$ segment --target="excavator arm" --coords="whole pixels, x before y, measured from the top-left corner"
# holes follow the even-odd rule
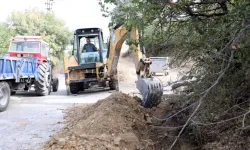
[[[140,45],[136,46],[137,45],[132,45],[132,56],[134,61],[137,77],[136,86],[142,96],[142,106],[150,108],[156,106],[161,102],[161,98],[163,93],[163,86],[161,82],[158,78],[152,77],[152,76],[149,71],[150,66],[151,62],[149,58],[146,57],[145,52],[143,47],[140,47]],[[136,28],[132,29],[127,29],[126,27],[122,26],[116,26],[111,29],[111,35],[109,43],[109,47],[107,63],[108,73],[111,80],[118,82],[117,67],[122,46],[126,38],[126,36],[130,36],[131,40],[139,41],[139,33],[137,29]]]

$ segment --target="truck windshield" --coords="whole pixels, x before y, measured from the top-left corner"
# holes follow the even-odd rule
[[[11,42],[11,44],[10,51],[19,52],[39,52],[39,48],[40,44],[39,43],[41,42],[29,41],[21,41],[19,42]]]

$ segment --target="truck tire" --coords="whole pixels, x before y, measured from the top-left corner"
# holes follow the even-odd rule
[[[53,78],[52,87],[53,92],[57,92],[58,90],[59,83],[58,78]]]
[[[8,106],[10,101],[10,97],[11,91],[8,83],[6,82],[0,82],[0,112],[2,112],[6,110]]]
[[[70,84],[70,92],[73,94],[77,94],[79,91],[79,85],[76,83],[72,83],[74,84]]]
[[[47,63],[43,63],[38,66],[38,79],[39,80],[35,81],[35,86],[34,86],[36,94],[39,96],[45,96],[50,94],[51,90],[51,72],[50,65]]]
[[[66,85],[66,89],[67,95],[68,95],[72,94],[70,93],[70,89],[69,85]]]
[[[15,95],[16,93],[16,91],[11,91],[11,95]]]

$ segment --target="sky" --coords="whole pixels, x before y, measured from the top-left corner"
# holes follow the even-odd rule
[[[68,26],[70,30],[74,30],[78,28],[93,27],[97,27],[102,28],[102,29],[104,33],[104,37],[108,37],[109,33],[108,25],[109,21],[109,18],[106,18],[102,17],[102,13],[100,9],[100,7],[98,3],[98,0],[54,0],[55,2],[53,5],[53,12],[54,12],[56,16],[65,21],[66,25]],[[45,2],[48,0],[8,0],[4,2],[6,4],[1,3],[0,8],[0,22],[4,22],[13,10],[16,10],[23,11],[28,8],[36,8],[40,10],[46,11],[46,7]]]

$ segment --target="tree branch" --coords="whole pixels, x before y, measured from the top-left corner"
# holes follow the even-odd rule
[[[214,125],[223,123],[237,119],[242,117],[243,115],[243,117],[248,114],[246,113],[243,114],[238,116],[228,119],[216,122],[210,123],[201,123],[193,121],[193,124],[205,126]]]
[[[186,122],[179,133],[175,140],[172,144],[169,149],[171,150],[174,146],[178,140],[180,136],[192,118],[196,113],[199,109],[203,101],[210,91],[217,85],[224,75],[226,71],[227,71],[230,66],[234,56],[234,51],[231,51],[231,56],[227,65],[223,72],[221,73],[217,79],[208,89],[199,100],[198,103],[197,107],[195,109]]]
[[[181,128],[184,126],[177,126],[173,127],[165,126],[151,126],[152,129],[164,130],[171,131],[176,131],[176,130]]]
[[[229,2],[231,0],[210,0],[212,1],[207,1],[195,2],[191,2],[187,5],[199,5],[212,4]]]
[[[156,119],[154,120],[159,121],[163,123],[167,121],[169,119],[170,119],[175,116],[182,112],[195,105],[199,102],[198,101],[186,107],[174,114],[168,117],[163,118],[165,119],[160,119],[154,116],[153,115],[153,119]]]
[[[242,122],[242,128],[246,127],[245,126],[245,120],[246,114],[247,116],[250,112],[249,110],[248,112],[244,114]]]
[[[249,100],[239,103],[233,106],[227,110],[222,113],[222,115],[226,114],[226,113],[236,107],[239,107],[239,105],[249,102],[250,102],[250,98]]]
[[[215,1],[210,1],[196,2],[192,2],[188,4],[185,6],[183,11],[184,11],[189,15],[192,17],[204,17],[208,18],[210,17],[221,16],[226,15],[228,13],[228,9],[226,3],[229,1],[227,0],[222,0],[218,1],[219,0]],[[219,10],[221,9],[223,12],[221,13],[217,13],[215,12],[211,14],[207,14],[209,13],[207,12],[212,12],[208,10],[205,10],[207,13],[203,13],[196,12],[196,13],[192,10],[191,6],[198,5],[215,5],[213,4],[218,4],[219,6],[214,9]]]

